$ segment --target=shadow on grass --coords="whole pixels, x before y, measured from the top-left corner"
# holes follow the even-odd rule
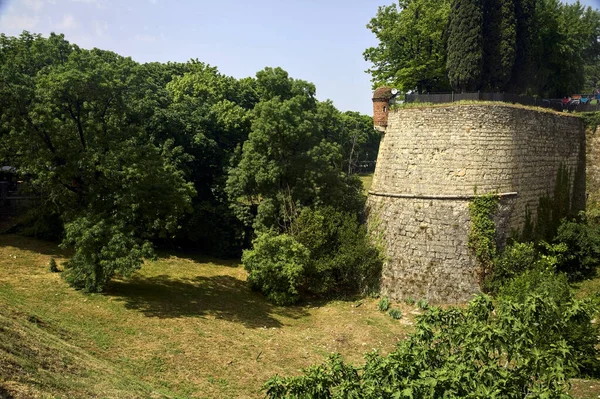
[[[1,386],[0,387],[0,399],[13,399],[14,397],[6,390]]]
[[[274,327],[278,328],[283,325],[273,315],[278,315],[293,318],[300,318],[307,315],[307,311],[297,307],[284,308],[275,306],[269,303],[259,294],[251,291],[244,281],[225,275],[207,277],[201,276],[189,279],[173,279],[166,275],[151,277],[143,277],[135,276],[126,281],[113,281],[105,294],[124,301],[126,308],[142,312],[149,317],[167,318],[212,316],[227,320],[241,323],[249,328]]]
[[[49,241],[25,236],[14,234],[0,234],[0,246],[12,246],[21,249],[44,255],[59,257],[64,257],[66,258],[72,255],[72,251],[59,248],[60,243],[55,241]]]

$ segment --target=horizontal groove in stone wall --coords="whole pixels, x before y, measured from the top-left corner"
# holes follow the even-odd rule
[[[437,195],[427,194],[423,195],[419,194],[411,194],[389,193],[372,191],[368,191],[369,196],[370,195],[395,198],[420,199],[452,200],[471,200],[475,198],[482,196],[480,195],[443,195],[445,194]],[[499,197],[517,197],[519,193],[515,192],[508,192],[506,193],[501,193],[495,194]]]

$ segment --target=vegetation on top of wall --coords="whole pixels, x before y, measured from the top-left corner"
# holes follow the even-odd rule
[[[590,129],[592,133],[595,133],[597,129],[600,124],[600,112],[585,112],[578,115],[582,118],[586,127]]]
[[[481,106],[485,106],[508,107],[548,113],[570,117],[579,117],[579,114],[560,112],[550,108],[540,107],[506,102],[492,101],[460,100],[455,102],[443,103],[415,102],[410,102],[396,103],[390,106],[391,110],[399,109],[428,108],[437,108],[444,107],[465,106],[474,105]]]

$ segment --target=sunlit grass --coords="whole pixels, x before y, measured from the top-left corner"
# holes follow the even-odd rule
[[[104,294],[86,294],[72,289],[55,273],[48,271],[49,258],[53,255],[61,268],[68,254],[57,250],[55,244],[11,235],[0,237],[0,327],[0,365],[17,363],[25,365],[10,373],[0,371],[0,387],[32,396],[88,397],[92,394],[105,398],[144,397],[264,397],[261,386],[272,374],[295,375],[302,368],[322,361],[332,352],[341,352],[350,362],[361,363],[363,353],[373,350],[388,352],[410,331],[414,320],[413,307],[403,304],[398,305],[406,316],[399,322],[376,310],[376,299],[305,304],[288,308],[273,306],[246,286],[246,271],[235,261],[223,261],[186,254],[162,254],[157,261],[148,263],[131,278],[114,281]],[[17,336],[24,348],[12,351],[9,347],[16,344]],[[38,367],[44,361],[50,364],[45,370]]]

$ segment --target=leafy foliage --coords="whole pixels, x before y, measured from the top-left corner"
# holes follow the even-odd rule
[[[385,296],[384,296],[380,298],[380,299],[377,306],[379,311],[383,312],[388,311],[388,310],[390,307],[390,302],[389,297]]]
[[[306,207],[292,224],[292,231],[297,240],[308,248],[311,253],[311,262],[307,272],[306,291],[315,294],[323,294],[340,296],[371,293],[378,291],[383,259],[380,251],[369,239],[366,226],[358,221],[355,215],[337,210],[330,207],[311,209]]]
[[[249,273],[248,281],[253,289],[260,290],[271,301],[279,305],[289,305],[298,301],[305,271],[309,262],[310,252],[306,247],[289,235],[283,234],[263,233],[258,236],[254,243],[253,250],[244,251],[242,259],[244,266]]]
[[[552,301],[560,310],[563,314],[570,315],[565,320],[564,340],[573,348],[571,353],[578,368],[572,371],[573,374],[597,377],[600,372],[600,363],[596,346],[599,332],[597,326],[591,322],[592,312],[578,314],[577,316],[571,316],[569,309],[574,300],[567,276],[563,273],[557,273],[551,268],[538,267],[527,270],[506,283],[499,292],[499,297],[509,301],[520,303],[525,303],[530,295],[538,295]],[[584,306],[589,306],[592,311],[591,303],[585,303]]]
[[[453,88],[458,91],[471,91],[479,89],[481,82],[481,75],[484,64],[483,51],[483,33],[482,29],[483,19],[483,11],[482,0],[453,0],[448,25],[448,43],[447,64],[448,78]]]
[[[600,225],[588,221],[585,213],[581,213],[580,220],[564,220],[559,227],[556,235],[553,241],[556,244],[561,244],[567,247],[556,265],[557,271],[566,273],[570,280],[579,280],[594,276],[600,263]]]
[[[150,247],[147,239],[156,234],[166,234],[177,229],[177,218],[188,208],[193,189],[184,179],[178,167],[180,150],[170,142],[152,143],[139,122],[143,114],[144,72],[131,60],[103,50],[83,50],[66,42],[62,36],[52,35],[47,39],[25,33],[19,38],[0,37],[1,77],[0,90],[3,112],[1,118],[4,148],[13,153],[11,160],[19,173],[28,177],[28,183],[44,194],[46,201],[55,207],[65,225],[65,244],[75,244],[75,255],[68,265],[67,277],[78,286],[90,291],[100,291],[115,273],[127,274],[139,266]]]
[[[432,308],[418,319],[415,332],[393,352],[384,357],[376,353],[367,354],[365,363],[360,369],[344,363],[338,355],[333,355],[324,365],[307,368],[302,376],[285,378],[274,376],[264,386],[268,398],[430,398],[451,397],[488,398],[492,397],[515,398],[529,397],[538,398],[566,398],[567,377],[580,366],[578,357],[573,354],[574,349],[566,337],[575,322],[589,326],[592,310],[590,303],[573,300],[560,307],[550,299],[537,295],[530,295],[522,303],[501,298],[495,306],[488,296],[481,296],[472,301],[466,309],[448,309]]]
[[[400,1],[395,5],[379,7],[377,14],[367,26],[376,36],[379,42],[378,46],[369,48],[364,53],[365,59],[372,62],[374,66],[369,71],[375,86],[391,85],[403,91],[434,92],[454,90],[463,91],[489,90],[522,93],[558,98],[585,90],[590,94],[597,88],[600,53],[600,12],[578,2],[572,3],[552,0],[447,0],[434,2],[423,0]]]
[[[396,320],[398,320],[402,318],[402,313],[399,309],[391,308],[393,309],[389,309],[388,314],[391,317]]]
[[[469,204],[469,212],[471,220],[471,227],[469,232],[468,243],[469,247],[473,252],[479,265],[479,270],[480,282],[483,282],[493,269],[493,262],[496,255],[496,227],[493,219],[498,207],[499,196],[492,194],[475,197]]]
[[[254,248],[245,252],[242,261],[250,274],[249,280],[252,287],[262,292],[271,300],[279,304],[288,304],[296,302],[303,295],[344,296],[368,293],[377,290],[383,261],[379,251],[369,242],[365,226],[360,224],[353,215],[337,211],[330,207],[313,209],[305,208],[291,223],[288,232],[278,235],[272,231],[260,233],[254,243]]]
[[[84,50],[54,34],[47,38],[25,32],[19,38],[0,35],[0,158],[5,165],[13,165],[29,190],[44,201],[21,219],[21,232],[59,240],[76,250],[63,275],[73,284],[88,291],[102,291],[114,275],[126,276],[141,266],[144,257],[152,255],[152,244],[190,247],[222,256],[239,256],[243,247],[249,247],[255,227],[262,232],[274,229],[282,233],[304,206],[328,206],[358,215],[365,202],[359,179],[353,175],[364,162],[375,160],[379,139],[370,117],[351,112],[341,113],[329,102],[317,102],[314,84],[290,78],[282,68],[265,68],[254,77],[236,80],[197,60],[181,63],[150,63],[142,65],[111,52],[96,49]]]
[[[445,0],[433,2],[426,0],[414,0],[412,1],[399,1],[398,5],[380,6],[376,15],[367,26],[375,35],[379,41],[378,46],[366,49],[363,55],[366,60],[373,63],[373,67],[368,70],[372,76],[373,86],[390,85],[403,91],[416,90],[420,92],[444,91],[450,88],[446,74],[445,61],[445,31],[450,10],[450,0]]]
[[[278,229],[283,232],[294,217],[294,212],[308,206],[332,206],[343,211],[357,213],[361,212],[364,204],[360,180],[355,176],[344,173],[344,157],[341,143],[345,134],[341,132],[335,133],[337,126],[345,126],[336,123],[341,115],[328,103],[318,104],[314,97],[315,93],[314,86],[306,82],[289,78],[281,69],[267,69],[257,76],[258,91],[269,98],[261,101],[253,109],[252,127],[247,141],[243,145],[241,156],[236,166],[230,170],[227,185],[227,191],[241,220],[252,224],[256,230]],[[348,155],[350,159],[348,165],[352,164],[353,155]]]

